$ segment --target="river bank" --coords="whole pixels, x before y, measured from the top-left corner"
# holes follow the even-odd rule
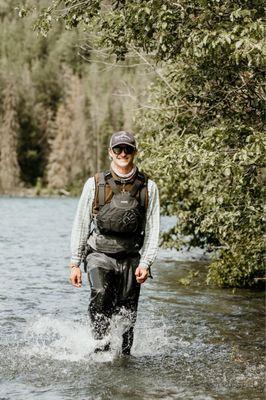
[[[0,197],[7,198],[29,198],[40,197],[46,198],[67,197],[76,197],[80,194],[82,189],[76,189],[70,190],[70,191],[65,189],[55,190],[48,188],[40,188],[37,186],[33,187],[27,187],[15,188],[6,192],[1,192],[0,190]]]

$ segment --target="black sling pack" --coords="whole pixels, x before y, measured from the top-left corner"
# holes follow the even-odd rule
[[[102,234],[112,235],[131,236],[142,233],[145,221],[147,188],[147,177],[138,170],[137,176],[133,183],[130,191],[125,191],[121,190],[122,185],[117,185],[111,173],[110,172],[100,173],[98,186],[99,188],[98,196],[99,206],[99,211],[96,216],[96,223],[98,231]],[[106,204],[105,197],[105,187],[107,183],[111,187],[113,194],[111,201]],[[139,192],[139,200],[135,197]]]

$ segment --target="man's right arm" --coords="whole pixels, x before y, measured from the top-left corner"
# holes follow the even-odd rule
[[[92,204],[94,199],[95,187],[95,182],[93,176],[87,180],[84,186],[78,205],[72,229],[71,238],[71,256],[70,265],[80,266],[82,258],[86,243],[89,233],[90,226],[92,218]]]

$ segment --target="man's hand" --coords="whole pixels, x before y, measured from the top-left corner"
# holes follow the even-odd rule
[[[70,277],[69,279],[73,286],[77,287],[81,287],[82,283],[82,273],[79,267],[78,266],[76,267],[72,267],[71,270]]]
[[[138,283],[144,283],[146,280],[148,276],[148,270],[145,268],[141,268],[143,267],[138,266],[135,272],[136,279]]]

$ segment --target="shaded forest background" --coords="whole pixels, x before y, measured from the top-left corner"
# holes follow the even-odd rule
[[[0,185],[2,193],[11,193],[18,188],[35,186],[35,193],[78,193],[86,177],[98,170],[106,167],[106,150],[109,134],[122,127],[135,130],[141,148],[138,163],[159,185],[162,214],[177,216],[177,225],[163,235],[164,246],[179,248],[185,243],[190,246],[201,246],[214,254],[206,282],[224,286],[253,286],[265,276],[263,204],[265,192],[265,137],[264,133],[265,101],[264,73],[265,69],[264,1],[210,0],[176,1],[146,0],[134,2],[127,0],[74,0],[43,2],[25,1],[18,11],[20,15],[28,17],[19,20],[14,13],[15,2],[11,0],[6,2],[0,1],[1,38],[0,70],[1,110]],[[36,30],[45,37],[34,35],[31,25],[34,20]]]
[[[29,188],[36,188],[28,193],[40,193],[44,194],[61,193],[79,194],[85,179],[99,170],[106,168],[108,164],[107,154],[108,140],[113,132],[122,128],[133,129],[133,115],[142,98],[146,96],[145,89],[150,79],[150,73],[147,73],[144,63],[132,59],[119,67],[114,64],[114,58],[102,51],[94,51],[83,30],[67,31],[62,24],[58,24],[50,35],[46,38],[33,31],[34,15],[24,19],[19,18],[19,14],[14,1],[0,2],[0,90],[1,94],[0,113],[1,150],[0,167],[0,190],[2,194],[25,194]],[[44,1],[38,4],[37,11],[50,2]]]

